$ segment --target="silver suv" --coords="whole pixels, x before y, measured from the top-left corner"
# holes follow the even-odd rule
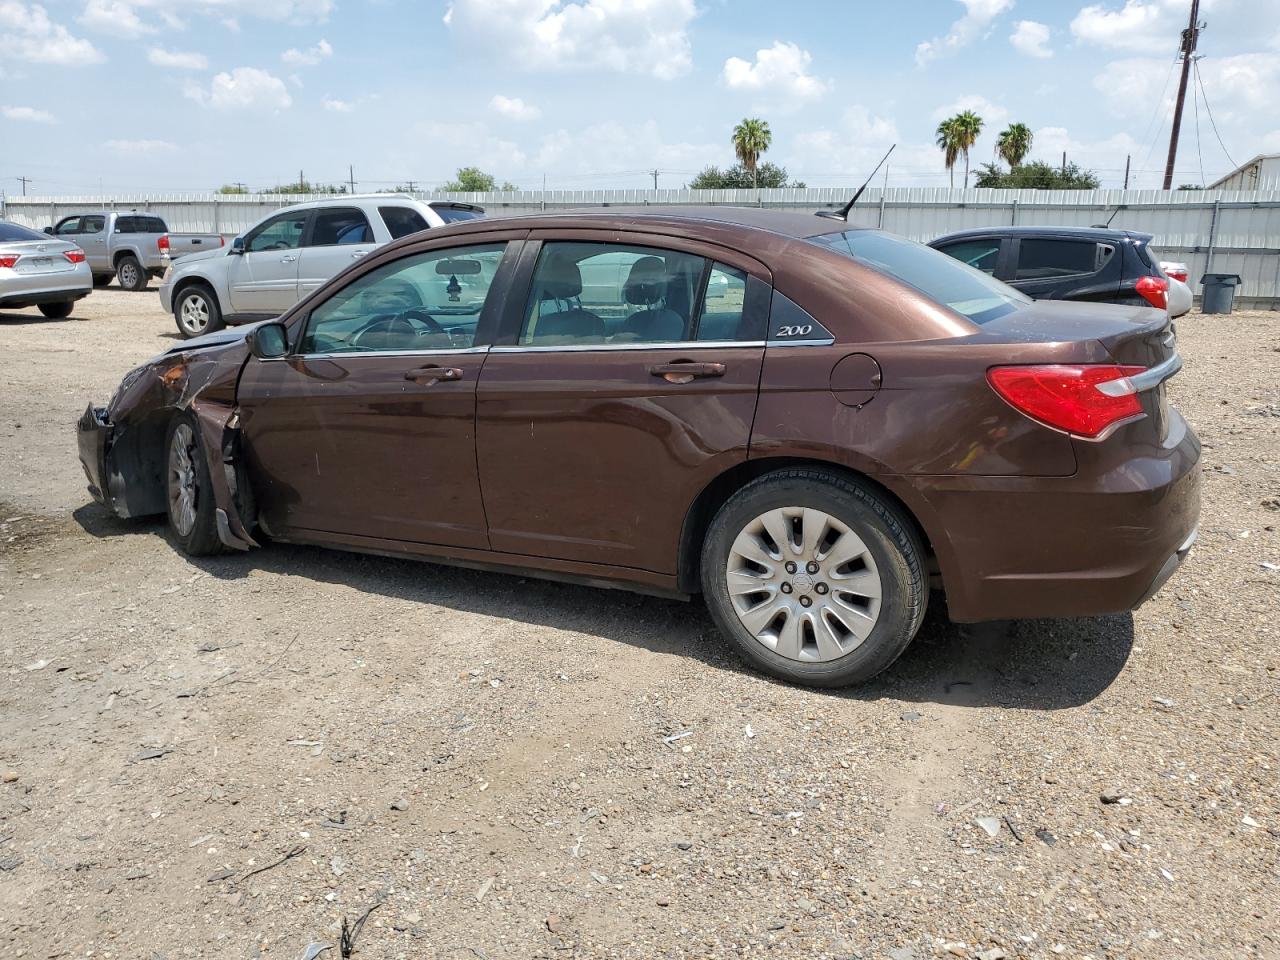
[[[223,249],[185,256],[167,269],[159,290],[162,307],[173,314],[182,337],[190,338],[219,329],[225,324],[245,323],[277,316],[355,261],[381,245],[410,234],[450,223],[484,216],[483,208],[470,204],[446,201],[421,202],[401,193],[360,196],[341,196],[306,202],[271,213]]]

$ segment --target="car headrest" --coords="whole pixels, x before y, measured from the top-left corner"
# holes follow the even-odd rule
[[[540,300],[565,300],[579,296],[582,291],[582,279],[581,272],[576,262],[562,257],[556,257],[549,260],[539,271],[539,281],[541,285]]]
[[[654,304],[666,295],[668,279],[666,264],[661,258],[654,256],[647,256],[639,259],[632,266],[627,280],[624,286],[624,295],[628,303],[638,305]]]

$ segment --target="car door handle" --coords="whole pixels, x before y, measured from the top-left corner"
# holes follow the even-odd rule
[[[460,368],[430,365],[405,372],[404,379],[428,386],[442,380],[455,381],[462,379],[463,372]]]
[[[290,263],[294,262],[298,258],[294,255],[290,255],[286,256],[283,256],[280,261],[282,263]]]
[[[662,377],[669,382],[679,384],[688,383],[697,378],[716,377],[723,376],[725,372],[725,364],[716,362],[698,362],[681,360],[649,367],[650,375]]]
[[[366,256],[369,251],[356,251],[351,254],[351,259],[358,259]]]

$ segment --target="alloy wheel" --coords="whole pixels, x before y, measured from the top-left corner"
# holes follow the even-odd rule
[[[174,430],[171,441],[168,460],[167,485],[170,518],[178,534],[185,537],[190,534],[195,525],[200,493],[193,453],[195,440],[191,426],[182,422]]]
[[[126,263],[120,269],[120,280],[123,287],[131,288],[136,284],[138,277],[136,268],[131,263]]]
[[[867,639],[879,617],[883,585],[873,557],[862,539],[846,524],[823,511],[804,507],[781,507],[758,516],[741,530],[730,549],[726,567],[726,583],[734,611],[747,631],[763,646],[786,659],[808,662],[828,662],[849,654]]]
[[[209,324],[209,310],[207,302],[200,295],[190,294],[183,299],[179,311],[181,325],[186,332],[193,334],[203,333]]]

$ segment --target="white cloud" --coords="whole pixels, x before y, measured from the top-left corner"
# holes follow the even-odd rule
[[[996,17],[1014,5],[1014,0],[959,0],[965,7],[965,14],[954,22],[945,36],[921,42],[917,47],[915,57],[920,66],[945,53],[953,52],[985,34]]]
[[[296,67],[315,65],[332,55],[333,48],[326,40],[321,39],[316,45],[305,51],[294,48],[289,49],[281,54],[281,60],[287,65]]]
[[[178,149],[176,145],[166,141],[154,139],[115,139],[104,142],[104,148],[118,155],[135,157],[151,155],[160,155],[174,152]]]
[[[349,113],[354,111],[355,107],[354,103],[325,96],[322,100],[323,109],[333,112]]]
[[[193,70],[206,70],[209,62],[204,54],[196,52],[190,52],[168,51],[158,47],[153,47],[148,50],[147,59],[151,64],[166,68]]]
[[[56,117],[46,111],[26,106],[7,106],[0,106],[0,114],[10,120],[50,124],[57,123]]]
[[[1011,45],[1021,54],[1035,58],[1048,58],[1053,56],[1053,51],[1048,46],[1050,30],[1046,24],[1030,20],[1017,21],[1014,29],[1009,38]]]
[[[64,25],[53,22],[44,8],[38,4],[28,4],[15,0],[0,0],[0,58],[12,57],[29,62],[58,65],[84,65],[100,63],[106,59],[88,40],[73,36]]]
[[[618,72],[649,74],[664,80],[686,74],[693,64],[687,28],[697,12],[693,0],[584,0],[562,3],[558,0],[453,0],[443,20],[450,29],[478,41],[484,49],[517,51],[511,58],[512,64],[535,70],[605,69]]]
[[[293,101],[283,81],[268,72],[253,67],[243,67],[215,75],[208,90],[195,83],[189,83],[184,89],[184,95],[196,101],[222,111],[275,111],[289,107]]]
[[[932,121],[936,122],[966,110],[974,112],[984,121],[983,127],[984,133],[989,133],[1004,125],[1009,120],[1009,111],[1004,107],[994,103],[979,95],[965,95],[936,108],[931,115]]]
[[[78,19],[85,26],[97,31],[124,37],[133,38],[156,32],[156,27],[152,24],[144,22],[137,12],[138,4],[124,0],[87,0],[84,11]]]
[[[509,98],[498,93],[490,100],[490,108],[499,114],[510,119],[519,120],[533,120],[541,116],[541,110],[534,105],[525,103],[521,98]]]
[[[722,74],[724,82],[730,89],[768,93],[786,102],[808,101],[821,97],[827,91],[827,84],[808,72],[812,58],[809,52],[790,42],[775,41],[771,47],[757,50],[754,64],[734,56],[726,60]]]
[[[1082,8],[1070,24],[1071,33],[1081,41],[1109,48],[1145,51],[1175,50],[1179,19],[1185,26],[1186,14],[1183,3],[1170,0],[1126,0],[1122,8],[1115,9],[1103,4],[1093,4]]]

